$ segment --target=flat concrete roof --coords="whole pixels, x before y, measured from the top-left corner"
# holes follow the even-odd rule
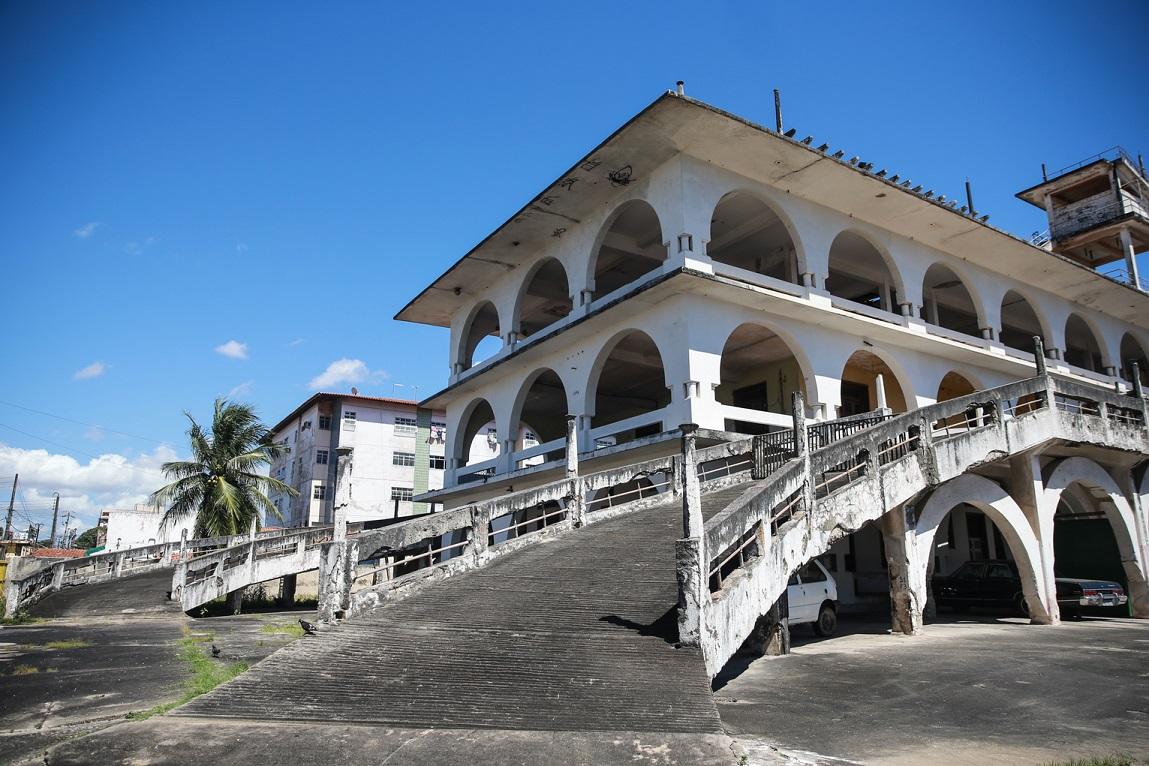
[[[895,176],[864,161],[850,161],[814,139],[784,135],[697,100],[670,92],[659,97],[585,155],[400,310],[395,319],[448,327],[453,314],[507,272],[535,257],[540,250],[617,194],[619,188],[640,181],[677,153],[686,153],[820,204],[852,212],[854,217],[964,259],[1004,273],[1025,274],[1027,283],[1088,307],[1101,307],[1112,316],[1141,324],[1149,314],[1149,296],[989,224],[984,219],[961,213],[954,202],[892,180]]]

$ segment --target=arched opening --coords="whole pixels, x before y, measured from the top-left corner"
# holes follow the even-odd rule
[[[667,254],[658,217],[653,208],[646,201],[636,200],[624,205],[616,215],[608,230],[603,236],[594,258],[594,287],[592,293],[593,301],[619,288],[660,267],[665,260]]]
[[[999,339],[1002,344],[1018,350],[1032,353],[1034,349],[1033,337],[1038,336],[1045,340],[1044,333],[1039,318],[1029,302],[1017,292],[1010,290],[1004,295],[1001,306],[1001,327],[999,333]]]
[[[935,533],[927,570],[930,574],[930,599],[937,611],[962,613],[970,610],[1001,616],[1027,615],[1028,609],[1025,603],[1018,557],[999,524],[984,508],[974,504],[959,503],[948,512]]]
[[[1088,371],[1097,372],[1103,372],[1103,365],[1101,349],[1096,337],[1087,323],[1078,314],[1071,314],[1066,322],[1065,333],[1065,350],[1064,359],[1066,363]]]
[[[515,448],[517,452],[557,440],[565,440],[566,432],[567,394],[561,379],[553,370],[545,369],[529,379],[526,389],[520,395],[516,405],[514,420],[518,434]],[[521,467],[563,458],[565,453],[565,444],[541,454],[523,458]]]
[[[940,403],[975,393],[977,387],[964,376],[956,371],[951,371],[944,376],[940,382],[935,400]],[[985,414],[981,408],[971,408],[965,412],[953,415],[934,424],[935,431],[942,431],[947,434],[954,429],[964,429],[976,427],[985,423],[984,418]]]
[[[843,417],[865,413],[880,408],[887,408],[898,414],[908,411],[907,398],[897,378],[889,366],[875,354],[860,349],[848,359],[841,376],[841,402],[838,415]]]
[[[931,324],[971,336],[980,337],[980,323],[976,307],[969,291],[960,278],[949,268],[941,264],[934,264],[927,271],[923,281],[923,297],[922,318]]]
[[[829,273],[825,287],[832,295],[888,312],[895,312],[899,302],[895,279],[886,261],[876,247],[859,234],[847,231],[840,234],[835,238],[829,252]]]
[[[594,387],[594,412],[591,425],[595,429],[660,411],[670,403],[670,393],[667,387],[662,359],[656,344],[645,332],[630,331],[617,340],[597,366],[598,377]],[[596,438],[595,449],[659,433],[662,429],[662,421],[653,416],[650,421]]]
[[[485,301],[474,310],[471,317],[464,330],[459,361],[464,370],[496,354],[501,347],[500,327],[498,313],[493,303]]]
[[[458,468],[490,460],[499,454],[499,443],[493,410],[487,400],[481,399],[470,404],[453,447],[453,456]],[[494,473],[493,469],[478,473],[473,473],[459,480],[464,481],[472,480]]]
[[[794,242],[782,219],[765,203],[753,195],[745,192],[731,192],[720,200],[712,215],[710,239],[706,250],[713,261],[789,282],[798,283],[798,269]]]
[[[791,400],[794,390],[805,394],[804,375],[798,359],[780,336],[765,327],[755,324],[742,324],[730,335],[723,348],[720,365],[721,384],[714,391],[719,403],[726,406],[786,416],[780,419],[752,417],[747,413],[734,413],[724,421],[726,430],[747,434],[766,433],[772,425],[784,427],[791,411]]]
[[[1138,364],[1142,386],[1149,387],[1149,360],[1143,347],[1132,334],[1126,333],[1122,339],[1120,348],[1122,376],[1132,384],[1133,378],[1133,363]]]
[[[939,384],[936,400],[942,402],[975,393],[976,387],[963,375],[955,371],[951,371],[944,376]]]
[[[536,333],[568,315],[573,310],[566,270],[557,259],[548,259],[536,267],[524,287],[519,301],[518,318],[518,330],[521,337],[526,338]]]
[[[1118,583],[1126,595],[1130,589],[1119,546],[1110,521],[1100,506],[1100,501],[1081,485],[1072,485],[1061,493],[1054,518],[1054,573],[1059,580],[1059,599],[1062,609],[1062,619],[1071,619],[1086,614],[1097,616],[1127,616],[1128,604],[1120,604],[1115,594],[1107,599],[1105,592],[1100,592],[1097,604],[1081,604],[1081,598],[1090,599],[1083,592],[1074,604],[1067,590],[1073,586],[1067,580],[1109,581]]]
[[[491,519],[488,530],[490,545],[497,545],[556,524],[565,519],[567,514],[565,501],[550,500],[527,508],[510,512]]]

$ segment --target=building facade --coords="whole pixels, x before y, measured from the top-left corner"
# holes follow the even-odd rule
[[[791,395],[802,393],[808,419],[824,420],[880,409],[901,412],[1035,375],[1034,336],[1042,338],[1050,372],[1056,377],[1126,391],[1137,363],[1143,377],[1149,369],[1149,298],[1136,279],[1134,256],[1146,248],[1144,171],[1120,157],[1111,195],[1125,206],[1093,212],[1088,225],[1037,244],[989,226],[988,217],[889,170],[790,131],[770,130],[673,91],[659,98],[579,161],[401,310],[396,318],[450,329],[451,365],[447,387],[422,404],[445,414],[444,488],[422,496],[451,508],[556,479],[566,470],[567,420],[572,419],[582,471],[678,450],[677,426],[690,422],[715,432],[750,434],[791,427]],[[951,525],[954,546],[939,559],[949,566],[975,557],[1010,556],[1009,548],[983,519],[972,512]],[[858,582],[883,575],[884,557],[847,549],[843,540],[831,554]],[[1054,230],[1066,219],[1054,191],[1040,185],[1018,196],[1048,208]],[[1096,514],[1099,502],[1084,492],[1067,494],[1066,513]],[[1140,457],[1122,456],[1104,469],[1127,484]],[[492,433],[501,435],[497,454],[480,461],[474,449]],[[1107,243],[1104,256],[1084,256],[1089,230]],[[1097,268],[1124,261],[1125,273],[1107,275]],[[537,434],[535,445],[505,435]]]
[[[272,491],[270,498],[282,516],[282,522],[268,519],[264,522],[292,527],[331,523],[333,516],[337,453],[342,446],[354,449],[350,480],[354,499],[349,510],[349,521],[364,521],[405,516],[429,509],[413,502],[413,495],[443,487],[447,433],[445,412],[419,409],[415,401],[337,393],[317,393],[272,428],[273,440],[287,447],[286,452],[271,465],[270,475],[298,491],[298,497]],[[488,460],[497,453],[498,440],[492,431],[475,440],[474,461]]]

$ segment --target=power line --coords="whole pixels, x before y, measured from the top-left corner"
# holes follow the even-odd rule
[[[43,411],[27,407],[7,401],[0,400],[0,404],[6,405],[32,413],[54,418],[63,421],[98,429],[105,432],[142,440],[161,445],[166,444],[164,442],[147,437],[137,435],[109,428],[95,424],[85,422]]]
[[[64,449],[73,452],[95,459],[99,459],[99,456],[80,450],[68,446],[63,444],[13,427],[6,424],[0,423],[0,427],[8,429],[15,432]]]

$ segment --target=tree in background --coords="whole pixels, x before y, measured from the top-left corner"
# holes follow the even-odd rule
[[[80,534],[75,540],[74,544],[76,548],[88,549],[96,546],[97,540],[98,528],[94,527]]]
[[[175,480],[151,494],[151,502],[158,508],[166,508],[162,522],[163,526],[194,516],[195,520],[193,536],[197,538],[235,535],[246,533],[254,520],[258,526],[260,511],[277,519],[283,518],[266,493],[272,489],[294,496],[298,494],[293,488],[257,471],[286,451],[286,447],[272,443],[270,432],[261,422],[250,405],[231,402],[220,396],[215,402],[211,430],[206,432],[189,413],[184,412],[191,424],[188,433],[192,460],[165,463],[162,467],[165,477]]]

